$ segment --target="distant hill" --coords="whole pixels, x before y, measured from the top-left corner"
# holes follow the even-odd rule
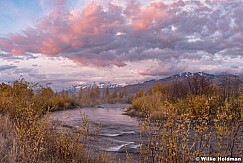
[[[109,82],[96,82],[80,85],[76,85],[69,88],[68,87],[68,92],[71,93],[78,93],[81,87],[83,89],[94,88],[99,87],[102,93],[108,87],[111,93],[115,91],[119,92],[123,89],[126,89],[127,95],[132,95],[136,93],[138,91],[142,89],[146,91],[149,89],[154,87],[154,86],[157,82],[167,84],[175,82],[185,82],[189,79],[193,77],[204,77],[214,84],[219,85],[223,80],[227,79],[236,80],[241,83],[242,83],[243,75],[242,77],[236,76],[238,75],[226,74],[218,74],[220,75],[214,74],[210,74],[202,72],[193,73],[189,72],[186,72],[177,74],[164,78],[155,80],[151,80],[143,82],[144,83],[130,84],[127,83],[123,84],[117,84]]]

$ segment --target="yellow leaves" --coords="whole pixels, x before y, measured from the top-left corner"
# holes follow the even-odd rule
[[[144,96],[137,98],[134,99],[132,103],[133,104],[133,108],[145,114],[146,115],[150,115],[151,112],[152,114],[152,112],[160,110],[162,104],[161,99],[159,94],[154,94],[150,96]]]
[[[212,155],[212,150],[216,156],[221,155],[229,155],[229,151],[235,152],[235,142],[239,141],[237,137],[237,129],[234,128],[239,122],[237,116],[239,113],[239,108],[242,107],[243,97],[242,95],[238,99],[222,101],[220,97],[215,95],[210,96],[200,95],[190,95],[183,99],[179,99],[178,101],[174,102],[167,100],[163,102],[162,98],[157,98],[160,104],[158,109],[150,109],[150,115],[161,120],[151,121],[147,118],[142,126],[141,133],[148,139],[142,143],[148,146],[143,146],[141,154],[142,161],[148,161],[155,160],[155,162],[186,162],[195,161],[191,158],[204,154]],[[156,97],[156,93],[135,99],[134,100],[133,106],[136,106],[138,110],[143,111],[142,108],[146,106],[154,106],[155,101],[153,101],[152,97]],[[160,117],[162,110],[167,111],[166,120]],[[155,152],[153,146],[159,146]],[[158,97],[163,95],[157,92]]]
[[[8,162],[82,162],[101,162],[92,155],[86,155],[84,145],[80,143],[80,137],[87,137],[89,133],[89,125],[86,116],[82,117],[83,122],[75,140],[73,140],[73,133],[68,133],[64,131],[60,131],[55,125],[50,123],[46,115],[42,115],[47,111],[52,111],[55,109],[59,109],[64,107],[69,108],[75,105],[75,96],[70,97],[66,91],[63,95],[56,95],[50,87],[44,87],[40,86],[38,87],[30,85],[30,84],[22,79],[9,84],[0,84],[0,119],[2,114],[6,114],[10,116],[11,120],[11,126],[13,126],[14,137],[11,141],[15,141],[8,153],[15,152],[13,157],[11,156],[13,160]],[[106,158],[104,154],[103,157],[102,162],[106,162]],[[0,129],[1,129],[3,124],[0,122]],[[2,149],[0,144],[0,157]],[[0,138],[2,136],[0,131]],[[3,160],[1,157],[0,162]],[[97,88],[95,91],[98,92]]]

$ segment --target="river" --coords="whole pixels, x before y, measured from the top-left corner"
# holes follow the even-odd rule
[[[123,114],[125,110],[129,105],[127,104],[105,104],[94,107],[88,107],[72,109],[72,110],[59,111],[51,113],[51,120],[57,120],[62,122],[64,127],[68,129],[75,129],[79,128],[82,123],[82,117],[83,115],[87,116],[87,121],[88,119],[90,133],[94,133],[97,129],[98,123],[101,128],[98,133],[98,140],[97,138],[97,134],[90,134],[88,139],[90,140],[89,144],[93,144],[91,148],[104,151],[111,152],[114,154],[116,161],[125,162],[126,152],[127,150],[132,157],[133,161],[138,159],[140,137],[139,122],[137,118],[132,117]]]

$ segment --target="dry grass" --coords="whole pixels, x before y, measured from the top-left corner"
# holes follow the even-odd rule
[[[46,109],[52,109],[52,107],[56,107],[53,102],[53,97],[58,97],[47,87],[41,87],[34,93],[31,85],[22,79],[9,85],[5,84],[0,84],[0,162],[7,163],[21,162],[26,163],[30,162],[39,163],[45,162],[58,163],[74,162],[91,163],[98,163],[109,162],[113,159],[105,154],[96,154],[86,148],[86,142],[80,140],[81,136],[86,136],[81,131],[76,135],[80,135],[76,138],[72,132],[63,132],[58,130],[58,124],[51,123],[48,118],[48,114],[42,115],[46,113]],[[70,99],[67,95],[65,98]],[[60,102],[60,99],[56,100]]]
[[[16,155],[16,151],[15,146],[16,148],[16,135],[13,126],[8,117],[4,116],[0,116],[0,162],[15,162]]]
[[[0,116],[0,162],[6,163],[21,162],[34,162],[38,163],[45,162],[71,162],[94,163],[112,162],[112,157],[104,153],[94,153],[86,148],[86,143],[79,140],[80,137],[73,137],[72,133],[57,132],[57,125],[53,125],[45,118],[33,124],[28,128],[23,128],[11,122],[8,116]]]

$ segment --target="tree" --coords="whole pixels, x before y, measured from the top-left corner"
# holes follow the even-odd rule
[[[142,90],[141,88],[135,95],[134,99],[135,97],[135,99],[141,97],[145,95],[144,92],[143,88]]]
[[[110,95],[110,93],[109,88],[107,88],[105,89],[104,98],[107,99],[108,99]]]
[[[240,80],[238,76],[234,75],[226,75],[222,76],[222,77],[220,81],[220,85],[222,88],[222,95],[223,101],[225,100],[229,101],[231,97],[232,98],[237,98],[240,94]]]
[[[81,87],[78,93],[78,98],[80,102],[83,97],[83,88]]]
[[[111,96],[112,99],[116,99],[118,96],[118,95],[117,91],[114,91]]]
[[[126,88],[122,88],[120,92],[119,93],[119,98],[121,98],[121,99],[125,97],[127,93],[126,90]]]
[[[187,81],[190,93],[194,95],[201,95],[206,94],[209,86],[212,82],[204,75],[194,75],[192,76],[188,78],[187,77]]]
[[[158,82],[156,84],[155,82],[154,89],[154,93],[161,92],[162,93],[164,89],[164,88],[163,84],[162,84]]]

